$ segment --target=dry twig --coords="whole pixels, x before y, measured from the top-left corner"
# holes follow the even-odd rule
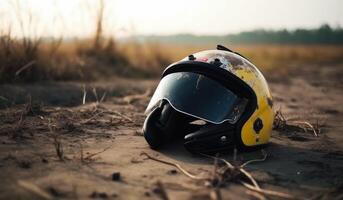
[[[287,199],[295,199],[295,197],[289,194],[284,193],[275,191],[262,189],[257,182],[250,173],[246,171],[243,167],[254,162],[260,162],[265,160],[267,155],[265,152],[262,152],[264,156],[262,159],[256,159],[246,162],[239,166],[236,166],[224,159],[204,154],[200,154],[208,157],[213,158],[215,162],[214,170],[212,176],[208,175],[207,177],[201,177],[194,175],[190,173],[178,164],[171,162],[165,161],[151,156],[144,152],[142,152],[141,155],[145,155],[150,159],[159,162],[178,168],[181,172],[192,179],[199,181],[203,181],[204,186],[208,185],[209,182],[213,184],[209,186],[211,186],[217,188],[217,195],[219,191],[218,185],[219,187],[223,181],[223,183],[230,181],[234,178],[239,178],[238,174],[239,175],[243,175],[248,178],[251,184],[241,180],[237,181],[243,185],[243,186],[250,190],[258,193],[264,195],[274,196]],[[222,161],[225,165],[224,167],[218,167],[218,161]],[[220,195],[215,198],[220,199]]]
[[[89,122],[94,119],[100,115],[104,113],[104,111],[101,111],[95,114],[91,117],[87,119],[82,121],[81,124],[85,124]]]
[[[160,196],[162,200],[169,200],[169,198],[166,191],[164,186],[163,186],[162,182],[159,181],[156,183],[156,187],[154,191],[156,193]]]
[[[26,64],[18,70],[16,71],[15,76],[18,76],[21,72],[30,67],[36,63],[36,60],[34,60],[30,61],[30,62]]]
[[[80,161],[83,162],[84,162],[84,155],[83,146],[81,142],[79,143],[80,147]]]
[[[269,190],[259,188],[261,189],[259,189],[252,185],[242,181],[239,182],[244,186],[249,189],[257,192],[263,194],[272,196],[279,197],[287,199],[294,199],[296,198],[292,195],[285,193]]]
[[[83,95],[82,104],[84,105],[86,103],[86,99],[87,93],[85,85],[83,85]]]
[[[184,174],[190,178],[196,180],[209,180],[209,178],[203,177],[199,177],[192,174],[186,170],[178,164],[166,161],[153,157],[148,154],[144,152],[142,152],[141,155],[145,155],[148,158],[155,161],[166,164],[172,166],[176,167],[177,168]]]
[[[252,196],[256,198],[256,199],[263,200],[267,200],[265,199],[267,198],[260,194],[260,193],[249,190],[247,190],[246,193],[247,194]]]
[[[246,162],[241,165],[242,168],[248,165],[249,164],[256,162],[260,162],[265,161],[267,157],[267,153],[263,150],[261,150],[262,154],[263,154],[263,158],[259,159],[256,159],[250,160]]]
[[[222,198],[221,193],[219,188],[213,188],[215,189],[211,190],[210,194],[210,198],[213,200],[222,200]]]
[[[283,114],[280,107],[280,109],[277,112],[276,110],[275,118],[273,124],[274,129],[281,130],[287,130],[285,131],[295,130],[300,131],[298,130],[303,130],[304,132],[308,132],[308,131],[312,132],[315,137],[317,137],[319,132],[320,132],[320,128],[318,122],[316,127],[314,126],[310,123],[306,121],[299,121],[294,118],[292,119],[287,119]]]
[[[64,155],[64,151],[62,142],[59,137],[58,134],[55,133],[51,125],[50,119],[48,123],[48,128],[49,128],[51,135],[52,133],[54,147],[55,147],[56,154],[60,161],[64,161],[65,156]]]
[[[112,112],[125,119],[133,123],[135,121],[133,119],[117,111],[112,111]]]
[[[311,131],[312,130],[313,133],[316,138],[318,135],[317,131],[316,130],[313,125],[308,122],[304,121],[295,121],[292,123],[296,123],[294,124],[301,126],[305,125],[305,127],[302,127],[306,133],[308,129],[307,129],[308,127]]]
[[[32,183],[26,181],[20,180],[18,181],[18,185],[27,190],[41,197],[42,198],[50,200],[50,199],[52,200],[53,198],[50,194],[46,192],[36,185]]]
[[[63,146],[61,141],[55,133],[53,136],[54,141],[53,142],[55,149],[57,155],[60,160],[60,161],[64,161],[64,151]]]
[[[102,150],[101,151],[90,154],[88,156],[84,157],[84,160],[90,160],[95,156],[100,154],[106,151],[112,147],[113,146],[108,146],[110,147],[107,147]]]

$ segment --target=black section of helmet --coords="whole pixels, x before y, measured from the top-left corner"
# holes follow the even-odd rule
[[[177,111],[170,105],[168,101],[162,100],[159,106],[154,109],[147,117],[145,121],[143,126],[143,130],[144,136],[151,148],[156,149],[163,145],[166,142],[171,141],[175,139],[183,137],[184,132],[196,130],[196,126],[189,125],[190,122],[196,120],[192,117],[184,114]]]
[[[214,124],[208,123],[202,126],[190,124],[189,123],[197,119],[179,112],[174,109],[166,100],[161,101],[160,105],[148,115],[144,123],[143,129],[144,137],[152,148],[156,149],[162,146],[173,139],[184,137],[185,142],[184,143],[186,149],[192,152],[210,153],[228,150],[234,147],[245,147],[241,138],[241,131],[243,126],[257,107],[257,99],[256,95],[250,86],[230,72],[219,67],[215,67],[211,64],[194,60],[188,60],[174,63],[164,70],[162,77],[175,72],[192,72],[201,74],[219,82],[228,89],[241,97],[249,100],[244,112],[239,120],[234,125],[227,122],[220,124]],[[223,50],[235,53],[221,46],[217,46],[217,50]]]
[[[198,119],[188,115],[177,111],[171,106],[167,100],[162,100],[159,106],[154,109],[147,117],[144,123],[143,128],[144,137],[152,149],[158,149],[166,143],[178,139],[184,138],[185,142],[184,145],[186,149],[192,152],[213,152],[222,151],[233,147],[235,139],[234,136],[234,126],[229,123],[224,123],[217,125],[208,123],[204,125],[190,124],[194,121]]]

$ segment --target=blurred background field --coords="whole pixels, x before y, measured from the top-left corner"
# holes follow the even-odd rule
[[[187,45],[153,42],[140,42],[136,41],[124,42],[118,41],[111,39],[104,39],[100,47],[94,48],[92,40],[58,41],[17,40],[6,35],[2,35],[0,43],[0,62],[1,66],[0,73],[0,82],[22,82],[42,80],[94,80],[104,78],[111,76],[119,76],[139,78],[149,78],[158,76],[166,66],[185,57],[185,56],[198,51],[215,48],[215,44],[203,44],[199,45],[185,44]],[[339,64],[343,63],[343,46],[339,45],[325,44],[313,44],[309,45],[299,44],[288,44],[284,45],[276,44],[229,44],[224,41],[222,44],[239,52],[244,55],[263,71],[267,71],[273,69],[283,70],[285,68],[293,66],[310,65],[316,66],[328,64]]]
[[[272,70],[280,72],[284,71],[289,67],[330,65],[343,63],[343,31],[340,25],[333,27],[328,24],[319,25],[313,28],[279,29],[254,29],[250,31],[242,31],[235,33],[218,35],[180,34],[143,34],[136,33],[134,25],[129,25],[129,30],[125,29],[124,36],[117,37],[122,33],[121,29],[108,31],[109,18],[108,13],[114,12],[111,8],[113,1],[79,1],[74,8],[77,12],[87,16],[84,21],[91,17],[87,26],[82,28],[90,34],[77,36],[63,32],[63,25],[58,29],[57,34],[45,31],[39,31],[42,25],[39,11],[33,12],[34,8],[41,4],[36,2],[18,1],[7,1],[1,3],[0,12],[3,16],[0,28],[0,82],[18,83],[45,80],[83,80],[83,81],[104,79],[116,76],[135,78],[149,78],[158,77],[166,66],[192,53],[202,50],[215,48],[216,44],[223,44],[243,54],[264,72],[268,72]],[[63,13],[63,6],[69,6],[63,1],[51,1],[54,8],[61,4]],[[56,16],[60,16],[59,11],[54,10]],[[55,17],[52,24],[57,24]]]

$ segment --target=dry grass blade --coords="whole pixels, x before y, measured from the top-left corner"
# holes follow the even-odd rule
[[[243,181],[240,181],[241,184],[247,188],[254,191],[258,192],[262,194],[278,197],[288,199],[297,199],[294,196],[289,194],[275,191],[269,190],[258,188],[254,186]]]
[[[292,195],[280,192],[278,192],[270,190],[265,190],[260,187],[257,182],[250,173],[246,171],[243,167],[254,162],[258,162],[263,161],[265,160],[267,155],[266,152],[263,152],[264,156],[263,159],[256,159],[249,161],[238,167],[236,167],[226,160],[221,158],[216,158],[216,157],[204,154],[201,154],[211,158],[220,160],[225,163],[227,168],[226,169],[233,171],[237,170],[250,180],[250,181],[253,185],[247,183],[243,181],[239,181],[241,184],[249,189],[262,194],[273,196],[275,196],[288,199],[294,199],[294,197]]]
[[[93,94],[96,99],[96,102],[98,105],[99,101],[99,100],[96,88],[94,86],[92,89]]]
[[[57,155],[60,161],[64,161],[64,153],[63,146],[61,141],[56,134],[53,137],[54,141],[53,142],[55,149]]]
[[[144,152],[142,152],[141,155],[145,155],[148,158],[155,161],[166,164],[172,166],[176,167],[177,168],[184,174],[190,178],[196,180],[207,180],[208,182],[209,178],[201,177],[196,176],[192,174],[180,166],[179,164],[166,161],[153,157],[148,154]]]
[[[246,169],[240,168],[239,167],[239,171],[243,173],[253,184],[256,188],[260,189],[260,187],[257,182],[250,173],[245,170]]]
[[[213,159],[217,159],[221,161],[226,164],[227,168],[223,168],[225,169],[221,171],[223,171],[222,174],[226,172],[225,171],[229,169],[232,170],[238,170],[242,173],[253,183],[255,187],[260,188],[256,181],[252,176],[252,175],[245,170],[244,170],[242,166],[236,167],[226,160],[221,158],[219,158],[212,156],[204,154],[200,154],[202,155]],[[235,154],[237,154],[236,152]]]
[[[83,146],[81,142],[79,143],[80,147],[80,161],[83,162],[84,162],[84,155]]]
[[[36,185],[32,183],[26,181],[20,180],[18,181],[18,185],[27,190],[41,197],[42,198],[50,200],[50,199],[52,200],[53,198],[50,194],[46,192]]]
[[[156,189],[154,190],[156,194],[157,193],[159,195],[162,200],[169,200],[169,198],[165,189],[164,184],[163,186],[162,182],[158,181],[156,184]]]
[[[94,119],[100,115],[104,113],[104,111],[101,111],[95,114],[91,117],[87,119],[82,121],[81,124],[85,124],[89,122]]]
[[[85,85],[83,85],[83,95],[82,104],[84,105],[86,102],[86,97],[87,93]]]
[[[101,103],[105,100],[107,93],[106,91],[105,91],[102,96],[99,103]]]
[[[320,128],[317,120],[317,123],[316,128],[310,123],[306,121],[296,121],[296,119],[295,118],[291,119],[286,119],[281,110],[281,107],[277,112],[276,110],[275,118],[273,124],[273,128],[277,130],[288,131],[305,131],[303,132],[311,131],[315,137],[317,137],[319,132],[320,132]]]
[[[107,147],[100,151],[95,153],[89,154],[88,156],[84,157],[84,160],[89,160],[93,158],[93,157],[102,153],[106,151],[112,147],[113,146],[108,146],[110,147]]]
[[[287,121],[283,114],[281,110],[281,107],[280,109],[276,111],[275,116],[273,123],[273,127],[276,129],[281,129],[285,128]]]
[[[263,158],[259,159],[256,159],[250,160],[244,163],[240,166],[242,168],[248,165],[249,164],[256,162],[260,162],[265,161],[267,157],[267,153],[263,150],[261,150],[262,154],[263,154]]]
[[[255,192],[251,190],[247,190],[246,193],[247,194],[252,196],[256,198],[257,199],[262,200],[266,200],[266,197],[265,197],[259,193],[257,192]]]
[[[26,116],[24,115],[26,115],[25,112],[22,112],[20,115],[19,120],[15,127],[15,130],[18,131],[20,130],[22,126]]]
[[[21,72],[35,64],[36,62],[37,61],[33,60],[31,61],[22,67],[18,70],[16,71],[15,76],[18,76]]]
[[[218,158],[217,160],[218,156],[218,153],[215,157],[213,166],[212,179],[213,180],[219,180],[219,177],[217,176],[218,174],[217,175],[218,165]]]
[[[303,125],[307,126],[313,133],[316,138],[318,135],[317,131],[316,130],[313,125],[308,122],[304,121],[294,121],[293,123],[300,125],[300,126]],[[306,127],[304,127],[304,130],[307,131]]]
[[[210,196],[211,200],[222,200],[222,196],[219,188],[216,188],[210,191]]]
[[[55,148],[56,154],[60,161],[64,161],[65,156],[64,155],[64,151],[62,142],[59,137],[58,134],[55,133],[52,126],[51,127],[51,122],[49,119],[48,123],[48,127],[53,138],[53,144]]]
[[[125,119],[133,123],[134,121],[134,120],[127,116],[117,111],[112,111],[112,112]]]

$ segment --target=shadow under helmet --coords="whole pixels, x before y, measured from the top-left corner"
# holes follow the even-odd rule
[[[206,50],[190,55],[182,60],[172,64],[165,69],[160,82],[151,99],[146,111],[147,117],[143,126],[144,136],[151,148],[157,149],[176,138],[183,138],[185,148],[192,152],[216,152],[228,150],[234,147],[241,148],[255,147],[268,143],[270,137],[274,116],[272,98],[268,85],[263,75],[254,65],[241,55],[218,44],[217,50]]]

